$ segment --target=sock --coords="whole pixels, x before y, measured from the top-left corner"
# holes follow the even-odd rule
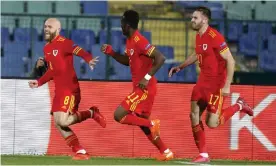
[[[73,133],[73,134],[69,136],[66,138],[65,139],[66,142],[69,147],[71,147],[73,152],[76,153],[80,153],[85,154],[86,152],[82,146],[80,144],[76,135]]]
[[[222,125],[232,117],[236,112],[241,110],[242,106],[239,104],[235,104],[225,109],[223,109],[221,114],[219,118],[219,125]]]
[[[208,153],[200,153],[200,156],[207,158],[209,157]]]
[[[80,122],[84,121],[89,118],[92,118],[92,114],[93,115],[91,111],[89,110],[84,111],[76,112],[76,115],[78,119],[78,122]]]
[[[146,136],[148,137],[148,138],[152,143],[152,144],[156,146],[162,155],[168,148],[167,147],[163,142],[159,136],[155,141],[153,138],[151,134]]]
[[[150,120],[143,118],[141,118],[132,114],[127,114],[126,116],[121,119],[120,123],[125,124],[131,125],[142,126],[147,127],[151,127],[153,126]]]
[[[197,125],[193,127],[192,128],[194,139],[197,147],[200,153],[207,153],[207,150],[205,141],[206,141],[204,129],[202,121],[199,121],[201,122]]]

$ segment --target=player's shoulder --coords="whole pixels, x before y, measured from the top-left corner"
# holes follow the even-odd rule
[[[139,44],[140,43],[148,42],[148,41],[140,32],[136,32],[133,39],[134,42]]]
[[[71,40],[66,38],[67,37],[61,36],[57,36],[57,38],[53,40],[55,40],[53,43],[53,44],[58,45],[62,45],[66,44],[71,43]]]
[[[70,41],[70,39],[68,39],[63,36],[58,36],[57,40],[55,40],[59,43],[65,43]]]
[[[214,28],[210,27],[207,33],[208,33],[209,38],[212,39],[216,40],[217,39],[223,38],[223,35],[218,31]]]

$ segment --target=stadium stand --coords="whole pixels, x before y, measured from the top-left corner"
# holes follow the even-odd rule
[[[81,4],[83,8],[83,14],[92,15],[107,15],[108,13],[108,2],[106,1],[82,1]]]
[[[51,1],[28,1],[27,4],[27,9],[28,13],[33,14],[53,14],[51,13],[55,10],[53,10],[53,4],[55,4]]]
[[[95,40],[95,35],[93,31],[89,30],[77,29],[75,29],[71,31],[71,39],[76,43],[85,49],[89,51],[91,51],[91,46],[95,44],[96,43]]]
[[[1,27],[1,49],[4,45],[4,44],[8,42],[9,40],[9,29],[4,27]]]
[[[2,1],[1,4],[1,13],[23,13],[24,11],[24,2],[22,1]]]
[[[80,2],[78,1],[57,1],[55,5],[55,13],[57,14],[74,15],[80,15],[81,13]]]

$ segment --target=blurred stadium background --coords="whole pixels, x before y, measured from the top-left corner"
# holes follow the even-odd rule
[[[2,141],[1,146],[2,154],[68,154],[70,151],[55,129],[50,117],[51,99],[54,93],[52,84],[32,91],[28,88],[26,79],[32,79],[30,75],[38,57],[43,56],[43,28],[44,20],[49,17],[58,17],[62,24],[62,35],[69,38],[96,56],[100,56],[100,62],[92,73],[87,65],[78,57],[74,57],[75,70],[79,79],[127,81],[131,80],[129,68],[123,66],[101,53],[100,48],[101,44],[106,43],[112,44],[116,51],[124,53],[125,41],[120,28],[120,17],[126,9],[136,9],[140,14],[139,29],[151,43],[155,45],[163,52],[167,59],[165,64],[156,75],[159,81],[164,83],[159,84],[160,91],[156,100],[154,116],[158,116],[162,121],[162,135],[176,153],[176,157],[185,158],[190,158],[198,153],[194,145],[189,125],[189,103],[192,84],[166,84],[170,82],[187,83],[194,83],[197,79],[199,69],[193,64],[169,80],[167,76],[169,68],[183,61],[193,50],[193,45],[195,41],[195,33],[190,28],[190,17],[194,8],[201,5],[210,7],[213,19],[211,25],[219,30],[225,37],[236,60],[236,69],[233,83],[246,85],[233,86],[233,95],[226,100],[226,106],[230,105],[240,94],[246,96],[247,100],[256,108],[257,112],[255,116],[264,111],[253,123],[250,119],[239,114],[232,119],[226,126],[216,130],[208,130],[207,142],[211,146],[210,151],[211,157],[219,159],[276,160],[275,132],[276,84],[276,19],[275,14],[276,2],[269,1],[138,1],[1,1],[1,91]],[[99,156],[148,157],[158,153],[145,139],[140,130],[127,126],[121,126],[113,121],[112,111],[131,88],[130,84],[120,82],[82,81],[81,86],[84,98],[79,109],[86,109],[91,102],[101,105],[102,110],[108,119],[108,129],[103,130],[96,127],[91,129],[92,124],[88,123],[78,125],[74,128],[84,144],[92,155]],[[5,160],[13,164],[32,164],[32,158],[20,160],[11,156]],[[115,142],[120,144],[121,139],[125,139],[124,144],[129,145],[131,149],[116,147]],[[170,118],[160,110],[165,108],[170,108]],[[36,164],[45,164],[43,158]],[[84,126],[87,132],[79,132]],[[252,85],[275,85],[273,86],[250,86]],[[178,130],[173,130],[175,125],[179,126]],[[212,138],[222,138],[219,142]],[[254,123],[258,124],[259,129],[254,127]],[[245,125],[249,131],[242,130]],[[31,110],[35,114],[28,114]],[[112,160],[110,164],[117,162]],[[113,140],[109,141],[110,136]]]
[[[120,30],[120,15],[127,9],[135,9],[140,12],[141,19],[139,26],[140,31],[155,45],[164,53],[167,58],[166,65],[158,72],[157,77],[159,81],[195,82],[197,77],[198,69],[193,65],[179,73],[177,76],[169,80],[164,73],[175,63],[182,62],[191,53],[195,39],[195,34],[189,27],[190,15],[194,8],[200,5],[209,6],[212,11],[212,20],[211,25],[217,28],[224,35],[229,44],[237,62],[236,67],[236,72],[276,72],[276,22],[276,18],[273,11],[276,7],[276,2],[270,1],[256,1],[252,2],[240,1],[170,1],[125,1],[123,2],[111,1],[28,1],[1,1],[1,62],[2,76],[24,77],[28,77],[35,62],[39,56],[43,56],[42,49],[44,45],[43,36],[43,26],[44,20],[48,17],[56,17],[60,19],[62,23],[62,30],[61,34],[71,39],[96,56],[101,56],[101,65],[98,65],[95,72],[89,72],[87,65],[84,65],[80,58],[75,57],[75,68],[80,79],[119,80],[130,80],[129,69],[115,63],[100,53],[100,45],[104,43],[109,43],[113,45],[116,50],[122,52],[124,49],[124,38]]]

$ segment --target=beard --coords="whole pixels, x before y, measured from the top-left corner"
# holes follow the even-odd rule
[[[192,25],[191,25],[193,30],[196,31],[198,31],[202,26],[202,22],[201,22],[197,24],[196,23],[192,23]]]
[[[129,32],[125,29],[122,28],[122,32],[124,36],[128,36],[129,34]]]
[[[49,42],[50,41],[51,41],[56,37],[57,31],[56,31],[52,33],[50,32],[46,34],[45,32],[44,35],[45,40]]]
[[[130,34],[125,31],[122,31],[123,35],[126,36],[130,36],[127,34]]]

